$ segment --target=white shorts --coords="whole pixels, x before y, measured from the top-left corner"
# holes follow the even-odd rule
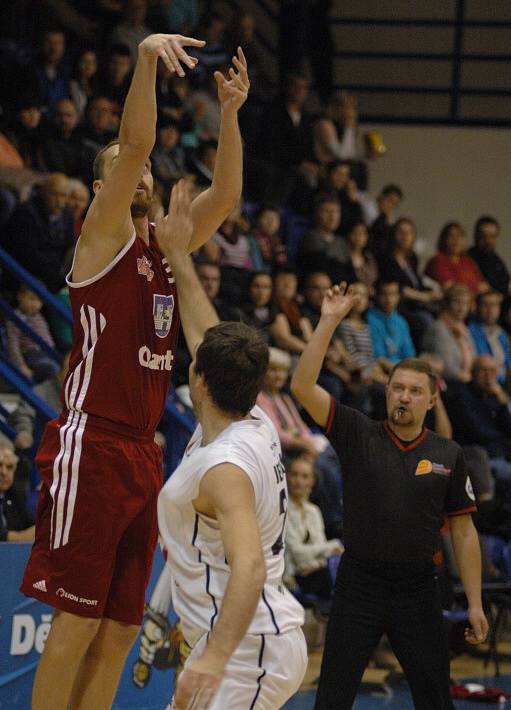
[[[207,710],[276,710],[282,707],[290,697],[296,693],[300,686],[307,668],[307,650],[305,638],[300,627],[279,635],[246,635],[226,665],[226,672],[218,691]],[[207,641],[207,633],[196,644],[186,662],[184,668],[203,654]]]

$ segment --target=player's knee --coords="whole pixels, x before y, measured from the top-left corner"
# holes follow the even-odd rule
[[[140,628],[139,626],[116,621],[109,619],[103,619],[102,625],[104,626],[104,630],[113,644],[117,647],[122,649],[127,647],[131,647],[136,638]]]
[[[52,635],[56,636],[64,641],[61,647],[68,647],[72,638],[77,646],[89,643],[97,634],[102,619],[83,617],[65,612],[60,611],[56,611],[52,623]]]

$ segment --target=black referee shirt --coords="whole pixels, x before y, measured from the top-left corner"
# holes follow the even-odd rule
[[[387,423],[374,421],[357,411],[342,405],[332,398],[326,433],[341,462],[344,486],[344,542],[346,551],[357,557],[373,559],[383,562],[405,562],[417,565],[428,565],[439,547],[439,532],[446,514],[450,516],[473,512],[476,508],[463,454],[459,445],[426,429],[412,442],[404,442],[393,433]]]

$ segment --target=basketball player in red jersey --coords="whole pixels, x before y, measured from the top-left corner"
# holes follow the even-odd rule
[[[50,634],[35,677],[32,710],[102,710],[111,707],[127,654],[137,634],[143,612],[144,595],[157,536],[156,502],[162,481],[161,453],[152,440],[165,404],[179,324],[174,278],[147,218],[153,184],[148,157],[155,141],[156,108],[155,91],[156,68],[159,57],[170,70],[183,77],[182,64],[193,70],[197,60],[185,54],[184,46],[201,46],[205,43],[178,35],[149,36],[139,46],[139,56],[123,114],[118,142],[103,149],[95,160],[94,199],[85,220],[68,281],[74,320],[74,342],[69,371],[62,390],[63,411],[59,419],[48,423],[36,458],[43,480],[37,516],[36,539],[20,590],[56,608]],[[212,186],[192,202],[193,233],[189,251],[195,250],[213,234],[241,197],[242,149],[236,113],[246,99],[249,85],[245,59],[240,48],[227,78],[215,73],[222,116],[216,165]],[[168,217],[175,234],[184,228],[180,213]]]

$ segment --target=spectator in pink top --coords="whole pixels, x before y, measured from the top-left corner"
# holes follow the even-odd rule
[[[425,274],[435,280],[445,289],[454,284],[464,284],[474,296],[487,290],[489,286],[476,263],[466,252],[466,237],[464,228],[457,222],[449,222],[442,229],[438,239],[437,254],[430,259],[425,270]]]

